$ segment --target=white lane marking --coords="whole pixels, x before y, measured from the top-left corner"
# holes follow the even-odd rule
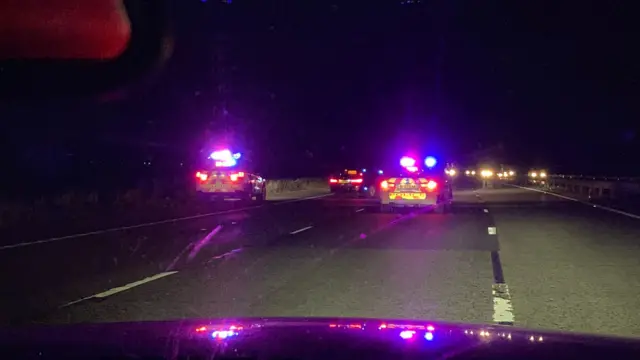
[[[357,212],[361,212],[365,210],[366,209],[362,208],[355,211],[357,214]]]
[[[491,235],[496,235],[497,233],[497,228],[495,227],[488,227],[488,234]]]
[[[102,299],[113,295],[147,283],[167,276],[172,275],[179,271],[169,271],[156,274],[138,281],[133,282],[126,285],[110,289],[106,291],[93,295],[76,300],[63,305],[60,307],[66,307],[89,299],[96,298]]]
[[[314,227],[312,226],[309,226],[302,228],[289,233],[292,235],[308,230]]]
[[[629,217],[640,220],[640,215],[635,214],[627,212],[613,208],[601,205],[594,204],[574,198],[573,198],[555,193],[538,189],[513,185],[513,186],[527,190],[539,192],[550,195],[576,202],[596,208],[615,213]]]
[[[488,209],[483,209],[483,210],[484,213],[488,213],[489,212]]]
[[[514,314],[512,302],[511,297],[507,284],[501,283],[503,284],[492,284],[493,310],[493,320],[495,323],[508,324],[514,324]]]
[[[331,196],[334,194],[332,193],[327,193],[329,194],[325,194],[313,196],[294,199],[284,201],[280,201],[276,203],[272,204],[275,206],[296,202],[308,200],[320,198]],[[272,201],[276,201],[278,200],[274,200]]]
[[[16,248],[40,244],[90,236],[133,229],[146,227],[195,219],[224,214],[256,209],[264,206],[259,204],[258,206],[254,206],[202,214],[184,217],[170,219],[128,226],[98,230],[89,232],[51,238],[34,241],[13,244],[0,246],[0,251]],[[322,195],[291,200],[272,204],[274,205],[307,200],[333,195],[334,194],[326,194]]]

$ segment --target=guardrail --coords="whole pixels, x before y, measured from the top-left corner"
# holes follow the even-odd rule
[[[586,180],[609,181],[619,181],[636,182],[640,182],[640,177],[632,177],[610,176],[599,176],[585,175],[579,174],[581,175],[569,174],[552,174],[548,176],[550,178],[567,179]]]
[[[542,179],[529,179],[530,184],[541,186],[553,191],[565,192],[580,196],[588,200],[593,199],[619,199],[640,196],[640,178],[634,177],[591,176],[587,175],[550,174],[544,182],[540,181]]]

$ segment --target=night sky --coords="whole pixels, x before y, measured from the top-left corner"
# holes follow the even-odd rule
[[[390,162],[405,151],[428,152],[462,163],[480,149],[501,147],[505,162],[522,166],[545,166],[556,172],[639,175],[638,107],[640,67],[634,11],[621,5],[631,2],[471,1],[429,1],[407,5],[395,0],[372,2],[322,1],[289,2],[237,0],[228,5],[216,1],[180,0],[171,5],[174,50],[171,58],[150,82],[126,98],[108,102],[66,101],[23,104],[2,103],[5,164],[17,174],[35,173],[53,179],[79,179],[98,163],[102,172],[123,169],[134,178],[152,159],[155,172],[178,171],[198,160],[199,152],[215,141],[233,141],[273,176],[325,175],[332,167]]]

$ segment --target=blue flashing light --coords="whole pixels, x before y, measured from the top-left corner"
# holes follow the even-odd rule
[[[237,159],[236,160],[240,158],[241,157],[241,153],[237,153],[233,154],[233,159]]]
[[[365,168],[363,168],[362,171],[364,173],[366,173],[367,169]]]
[[[429,168],[431,168],[435,166],[437,162],[437,161],[434,157],[430,156],[427,156],[425,160],[425,165]]]
[[[428,341],[432,341],[434,337],[432,332],[426,332],[424,336],[424,338]]]
[[[378,170],[378,174],[381,175],[383,174],[383,170]]]

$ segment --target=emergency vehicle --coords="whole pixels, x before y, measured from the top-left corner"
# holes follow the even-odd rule
[[[383,178],[379,186],[379,192],[381,212],[391,212],[394,208],[405,207],[427,207],[432,209],[438,213],[442,213],[450,211],[453,199],[452,187],[450,180],[446,175],[444,168],[438,167],[436,159],[432,157],[427,157],[424,162],[424,166],[417,167],[417,162],[413,157],[404,156],[400,162],[401,168],[397,175]]]
[[[203,197],[214,200],[229,199],[249,200],[260,201],[265,200],[266,194],[266,180],[259,175],[248,172],[239,165],[240,153],[233,153],[228,149],[215,151],[208,157],[206,167],[196,172],[196,191]]]

